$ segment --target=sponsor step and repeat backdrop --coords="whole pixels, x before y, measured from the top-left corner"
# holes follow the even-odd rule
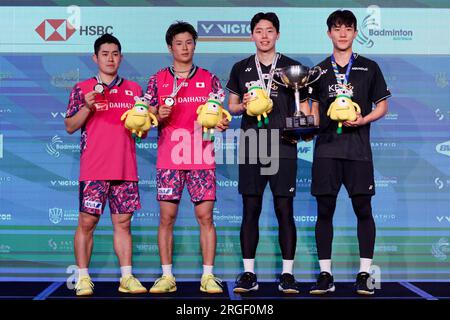
[[[194,62],[218,75],[224,87],[233,63],[255,52],[254,44],[249,39],[251,17],[260,10],[277,12],[281,22],[281,34],[277,49],[309,66],[315,65],[331,52],[331,44],[326,34],[326,17],[336,9],[331,2],[328,8],[269,7],[265,8],[247,7],[64,7],[0,7],[0,131],[0,279],[65,280],[73,270],[73,240],[78,214],[79,132],[71,136],[66,133],[63,122],[70,90],[75,83],[96,74],[96,67],[91,58],[94,40],[106,31],[120,38],[125,58],[121,67],[121,75],[146,87],[148,77],[171,62],[164,39],[167,27],[177,19],[191,22],[200,33]],[[380,268],[381,280],[450,280],[450,127],[450,42],[446,33],[450,28],[450,8],[389,8],[373,6],[351,8],[358,18],[359,35],[354,44],[355,51],[377,61],[394,96],[389,101],[389,114],[372,126],[372,147],[374,155],[377,194],[373,202],[377,233],[375,264]],[[142,207],[133,217],[134,265],[136,274],[145,280],[154,279],[160,271],[156,237],[159,214],[155,191],[156,130],[152,130],[149,137],[137,145]],[[239,230],[242,217],[241,201],[237,189],[236,156],[233,163],[222,161],[217,167],[218,200],[213,211],[218,234],[216,275],[231,281],[241,269]],[[313,142],[298,144],[297,195],[295,199],[295,217],[298,233],[295,273],[302,281],[314,278],[318,268],[314,235],[316,204],[310,193]],[[335,216],[334,273],[339,281],[353,279],[359,264],[355,217],[346,191],[342,188]],[[174,269],[178,279],[197,279],[201,271],[199,231],[186,190],[175,229]],[[261,233],[256,266],[260,279],[272,280],[280,271],[281,259],[277,238],[277,226],[271,193],[267,189],[260,224]],[[98,279],[118,279],[119,270],[112,243],[112,229],[108,208],[95,233],[95,246],[90,272]],[[236,154],[238,142],[226,142],[218,136],[215,143],[217,156],[223,158],[227,151]],[[238,128],[241,120],[235,116],[231,128]]]

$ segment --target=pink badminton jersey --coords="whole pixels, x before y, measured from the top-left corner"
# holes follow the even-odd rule
[[[156,166],[157,169],[169,169],[190,170],[215,169],[214,150],[214,144],[209,141],[203,141],[202,136],[202,128],[197,122],[197,110],[198,106],[206,102],[211,92],[218,94],[223,91],[219,79],[207,70],[194,66],[188,78],[184,79],[178,78],[176,86],[181,86],[175,98],[175,103],[172,107],[172,111],[168,119],[161,121],[158,127],[159,132],[158,143],[157,161]],[[151,96],[150,105],[157,107],[164,104],[164,99],[172,94],[174,90],[174,74],[170,67],[166,67],[158,72],[149,79],[147,90],[147,94]]]
[[[137,83],[120,78],[116,78],[117,82],[111,87],[104,85],[104,96],[108,102],[106,110],[97,110],[91,114],[82,128],[81,141],[80,176],[79,181],[96,180],[115,180],[138,181],[137,171],[135,141],[120,119],[123,113],[134,106],[134,96],[142,96],[142,89]],[[84,95],[92,91],[97,82],[96,78],[92,78],[76,84],[71,93],[66,117],[71,117],[76,114],[85,103]]]

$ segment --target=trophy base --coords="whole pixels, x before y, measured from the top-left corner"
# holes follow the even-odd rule
[[[296,143],[301,140],[305,138],[305,136],[310,136],[315,134],[319,131],[319,127],[314,125],[314,116],[310,115],[309,116],[301,115],[299,116],[295,116],[286,118],[286,125],[282,133],[282,138],[292,143]]]
[[[314,116],[312,115],[304,116],[306,115],[294,115],[294,116],[286,118],[286,126],[284,126],[288,129],[292,129],[308,127],[314,127]]]

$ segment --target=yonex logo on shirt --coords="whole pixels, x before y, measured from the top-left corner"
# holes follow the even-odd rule
[[[245,72],[249,72],[253,69],[250,67],[248,68],[247,69],[246,67]]]

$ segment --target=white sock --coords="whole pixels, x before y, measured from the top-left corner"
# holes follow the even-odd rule
[[[254,271],[254,267],[255,259],[243,259],[244,268],[244,272],[248,272],[255,273]]]
[[[203,265],[203,275],[213,274],[213,267],[215,266],[211,265]]]
[[[120,267],[122,279],[124,277],[132,274],[132,266],[122,266],[124,267]]]
[[[370,273],[370,268],[372,264],[373,259],[364,258],[360,258],[360,268],[359,272],[363,272]]]
[[[282,274],[286,273],[291,274],[293,274],[293,268],[294,260],[284,260],[283,258],[282,263]]]
[[[172,271],[172,264],[168,264],[170,265],[162,265],[162,267],[163,277],[164,275],[167,276],[173,276]]]
[[[79,278],[84,277],[89,277],[88,268],[79,268],[78,271],[78,276]]]
[[[322,272],[329,272],[327,273],[332,274],[331,269],[331,259],[325,259],[323,260],[319,260],[320,270]]]

